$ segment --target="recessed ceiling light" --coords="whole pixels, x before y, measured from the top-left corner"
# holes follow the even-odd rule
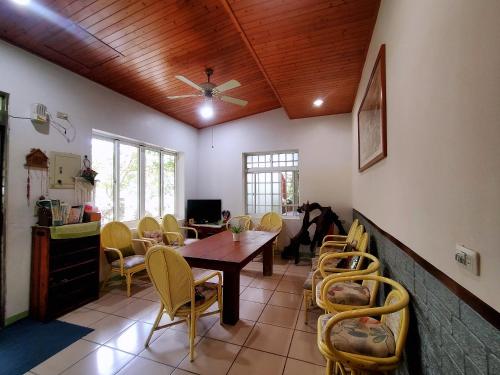
[[[315,107],[319,107],[325,102],[322,99],[319,98],[317,99],[313,102],[313,104]]]
[[[206,104],[202,106],[200,110],[200,115],[205,119],[209,119],[213,117],[214,113],[214,111],[211,105],[207,104]]]
[[[11,0],[17,4],[25,6],[30,4],[31,0]]]

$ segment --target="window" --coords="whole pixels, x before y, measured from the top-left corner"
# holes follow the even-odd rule
[[[132,141],[113,138],[95,133],[92,140],[92,167],[98,173],[96,180],[95,204],[101,210],[103,223],[114,220],[127,221],[136,220],[146,215],[158,217],[168,213],[174,213],[175,209],[176,183],[176,154],[159,148],[144,145]]]
[[[296,210],[299,205],[299,173],[298,166],[299,158],[298,151],[285,151],[281,152],[257,153],[244,154],[246,210],[247,214],[260,214],[271,211],[277,212],[286,215],[297,215]]]

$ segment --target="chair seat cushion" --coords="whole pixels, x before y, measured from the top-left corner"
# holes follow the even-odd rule
[[[141,264],[145,264],[143,255],[131,255],[133,256],[124,257],[124,267],[125,269],[129,269]],[[120,268],[120,260],[116,260],[111,263],[112,267],[119,268]]]
[[[192,239],[188,238],[190,239],[185,239],[184,242],[185,245],[188,245],[195,242],[199,241],[199,239]]]
[[[132,246],[133,245],[131,245],[121,248],[117,249],[121,251],[123,258],[135,255],[135,252]],[[107,251],[106,250],[105,255],[109,263],[111,264],[119,258],[118,254],[114,251]]]
[[[309,272],[305,281],[303,287],[305,290],[312,290],[312,284],[313,272]]]
[[[329,267],[332,268],[337,268],[341,260],[341,258],[331,258],[326,261],[325,266],[325,267],[327,271]],[[319,257],[316,257],[312,258],[312,269],[313,271],[319,268]]]
[[[152,230],[154,231],[144,231],[143,233],[143,237],[147,239],[153,240],[156,243],[162,243],[163,241],[163,233],[162,231],[158,231]]]
[[[327,298],[331,303],[358,306],[368,305],[370,300],[370,291],[368,287],[359,285],[359,284],[351,282],[345,282],[341,283],[336,283],[331,285],[327,293]],[[316,299],[321,301],[321,289],[323,281],[322,279],[316,286]]]
[[[338,350],[350,353],[358,354],[382,358],[393,356],[395,352],[395,340],[392,331],[383,323],[371,317],[362,317],[343,320],[334,325],[330,333],[330,339],[334,347]],[[321,326],[321,339],[325,342],[325,329],[327,321],[335,315],[332,314],[321,315],[319,319]]]
[[[208,282],[204,282],[204,283],[195,287],[195,307],[202,305],[212,299],[214,300],[217,296],[217,285],[219,284]],[[182,308],[187,309],[185,308],[190,308],[191,302],[187,302]]]

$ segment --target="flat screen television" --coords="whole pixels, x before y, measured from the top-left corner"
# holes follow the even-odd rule
[[[194,222],[197,224],[218,223],[221,219],[221,199],[187,199],[186,219],[194,219]]]

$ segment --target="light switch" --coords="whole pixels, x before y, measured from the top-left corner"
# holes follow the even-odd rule
[[[475,275],[479,275],[479,254],[475,251],[467,248],[462,245],[457,244],[455,254],[455,260],[464,268]]]

